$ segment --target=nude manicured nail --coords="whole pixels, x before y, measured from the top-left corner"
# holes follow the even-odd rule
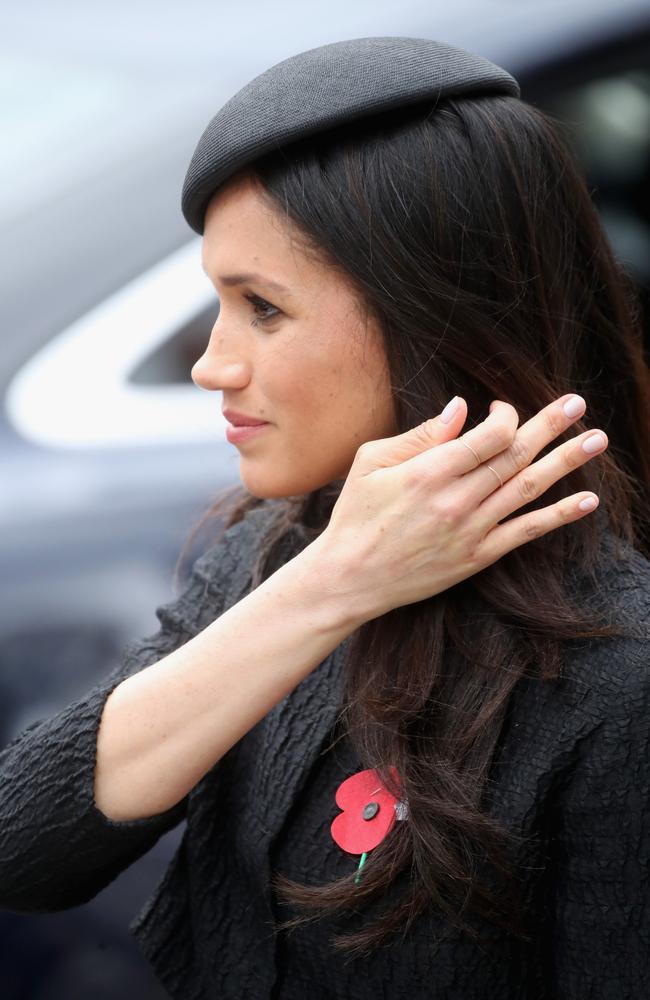
[[[440,418],[443,423],[449,423],[458,409],[459,405],[459,398],[455,395],[445,407],[440,415]]]
[[[563,404],[563,411],[567,417],[572,418],[580,415],[586,407],[584,399],[578,395],[574,395]]]
[[[594,509],[597,505],[597,500],[591,496],[580,501],[579,505],[579,509],[585,511]]]
[[[585,439],[582,444],[583,451],[590,454],[596,452],[605,446],[605,438],[600,434],[596,433]]]

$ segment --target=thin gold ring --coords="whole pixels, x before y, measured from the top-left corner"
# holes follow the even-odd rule
[[[475,457],[477,461],[477,467],[482,464],[480,458],[474,449],[468,444],[464,440],[460,439],[460,443],[461,443],[472,452]]]
[[[499,480],[500,486],[503,487],[503,481],[500,475],[496,469],[489,465],[487,465],[487,469],[488,468],[496,475]]]
[[[468,444],[465,441],[461,440],[461,443],[473,453],[477,461],[477,467],[483,464],[475,450]],[[496,475],[499,481],[500,486],[503,487],[503,481],[500,475],[497,470],[490,465],[486,463],[487,467]]]

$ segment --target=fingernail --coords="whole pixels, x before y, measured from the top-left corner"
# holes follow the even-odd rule
[[[446,424],[450,422],[458,409],[460,401],[458,397],[455,395],[445,407],[440,415],[441,421]]]
[[[594,453],[603,448],[606,443],[604,437],[600,434],[596,433],[585,439],[582,444],[582,450],[589,454]]]
[[[574,395],[563,404],[563,410],[566,416],[570,418],[577,417],[585,410],[586,406],[585,400],[578,395]]]
[[[593,509],[597,506],[597,500],[593,497],[589,497],[582,500],[578,505],[581,510],[585,511]]]

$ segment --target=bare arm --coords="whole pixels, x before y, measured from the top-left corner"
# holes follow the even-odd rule
[[[102,813],[112,820],[121,821],[148,817],[167,810],[181,800],[224,754],[337,647],[364,620],[353,612],[354,595],[346,591],[342,575],[327,557],[325,543],[319,538],[180,648],[120,683],[106,700],[98,735],[94,801]]]

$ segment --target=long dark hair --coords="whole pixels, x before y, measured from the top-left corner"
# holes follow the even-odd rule
[[[485,418],[492,398],[512,402],[522,423],[563,392],[580,392],[587,401],[587,416],[554,441],[549,449],[592,426],[606,430],[610,444],[606,454],[576,470],[514,516],[582,490],[594,490],[601,498],[598,512],[524,545],[468,580],[432,598],[394,610],[364,624],[350,638],[341,724],[365,767],[374,767],[393,792],[389,767],[396,766],[411,813],[370,856],[358,885],[352,875],[325,886],[302,886],[276,874],[276,891],[305,912],[282,927],[357,907],[382,893],[400,872],[410,873],[409,887],[402,900],[359,931],[334,937],[334,945],[355,954],[366,954],[433,904],[456,926],[476,936],[461,914],[469,909],[527,940],[526,914],[512,906],[519,899],[507,852],[516,839],[486,813],[483,796],[510,694],[524,675],[551,682],[560,675],[565,640],[627,634],[610,610],[583,601],[574,582],[581,577],[595,593],[604,536],[650,554],[650,379],[643,355],[640,307],[635,286],[613,254],[561,123],[519,98],[500,96],[449,99],[375,116],[275,150],[252,165],[262,193],[293,226],[305,249],[351,278],[366,309],[379,323],[390,368],[399,434],[436,414],[454,393],[468,400],[468,429]],[[277,500],[277,520],[261,546],[253,575],[253,587],[265,579],[284,539],[300,524],[309,541],[325,529],[343,479],[306,495]],[[194,530],[218,514],[228,528],[262,500],[239,487],[213,504]],[[496,894],[476,876],[479,859],[487,859],[510,889],[510,897]]]

